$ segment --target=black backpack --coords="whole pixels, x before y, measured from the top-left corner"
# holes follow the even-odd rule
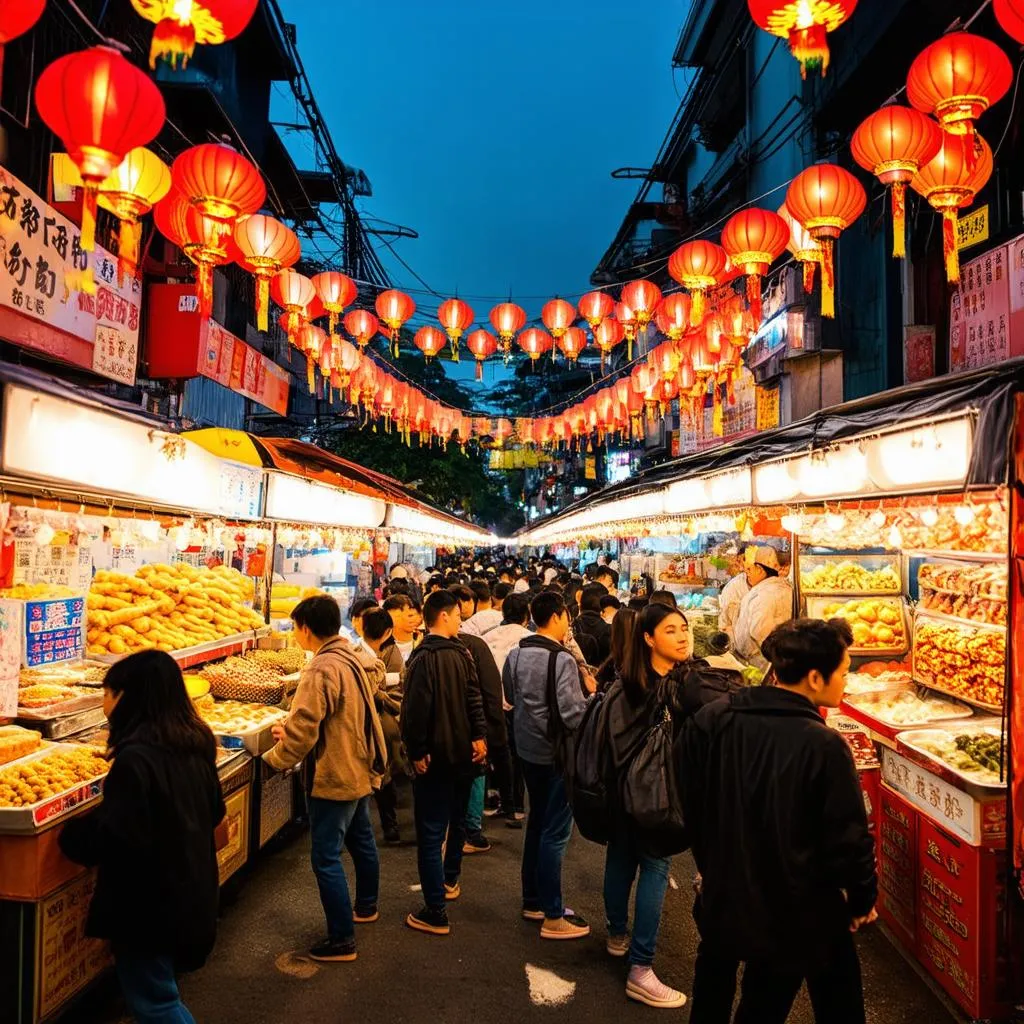
[[[557,698],[557,660],[560,654],[569,652],[551,650],[549,654],[547,673],[547,690],[548,720],[547,737],[554,750],[554,764],[566,775],[567,787],[570,783],[569,776],[574,759],[574,733],[567,728],[562,717]]]
[[[575,822],[580,832],[586,839],[604,845],[609,841],[612,831],[612,819],[606,782],[607,777],[605,695],[599,691],[591,697],[582,719],[574,735],[574,756],[571,768],[565,775]]]

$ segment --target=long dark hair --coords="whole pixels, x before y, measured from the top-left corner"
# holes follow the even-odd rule
[[[187,692],[181,670],[173,658],[161,651],[150,650],[137,653],[114,664],[108,671],[104,680],[104,687],[120,697],[109,718],[108,752],[114,756],[129,742],[143,742],[181,753],[198,753],[214,763],[216,755],[216,742],[212,732],[199,716]]]
[[[651,667],[650,649],[645,639],[645,635],[652,635],[663,620],[672,615],[679,616],[685,624],[686,618],[680,610],[661,604],[649,604],[637,614],[633,631],[625,650],[619,672],[627,697],[634,703],[639,703],[649,687]],[[616,617],[623,614],[621,610]]]
[[[610,653],[608,657],[598,670],[600,675],[606,673],[609,665],[617,669],[621,669],[624,664],[627,649],[630,645],[635,627],[637,614],[634,610],[627,608],[622,608],[616,613],[611,625]]]

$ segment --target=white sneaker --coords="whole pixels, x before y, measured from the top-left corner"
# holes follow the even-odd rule
[[[655,1008],[680,1008],[686,1003],[686,995],[671,988],[659,980],[651,967],[634,965],[630,970],[626,985],[626,993],[628,998]]]

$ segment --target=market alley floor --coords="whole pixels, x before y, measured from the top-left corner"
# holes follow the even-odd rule
[[[488,826],[492,852],[465,857],[462,899],[451,905],[452,935],[447,938],[428,937],[403,927],[405,913],[420,906],[414,845],[381,848],[382,889],[379,922],[358,928],[359,959],[351,964],[317,965],[301,953],[322,934],[323,921],[308,858],[308,834],[302,831],[272,851],[265,851],[223,914],[216,951],[205,969],[182,980],[183,997],[198,1022],[261,1024],[379,1021],[389,1024],[505,1024],[524,1015],[537,1020],[559,1005],[561,1021],[652,1021],[657,1012],[625,1000],[623,966],[606,956],[601,904],[602,850],[574,835],[563,874],[567,903],[595,926],[589,940],[569,943],[542,942],[537,927],[519,919],[519,859],[523,834],[496,821]],[[946,1024],[954,1019],[876,928],[860,940],[869,1024]],[[690,914],[693,865],[688,856],[676,857],[661,930],[657,967],[665,981],[690,993],[697,935]],[[65,1017],[66,1024],[113,1024],[126,1018],[113,984],[104,984]],[[789,1019],[792,1024],[809,1024],[814,1019],[804,993]],[[412,837],[409,790],[402,789],[402,836]],[[674,1018],[684,1023],[689,1012],[683,1009]]]

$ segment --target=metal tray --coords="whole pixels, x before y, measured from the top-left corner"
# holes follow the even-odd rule
[[[271,734],[271,730],[274,725],[279,724],[287,718],[288,712],[282,709],[273,709],[273,716],[264,723],[245,732],[223,732],[224,727],[208,723],[223,748],[235,750],[244,750],[255,756],[259,756],[271,749],[274,744]]]
[[[47,721],[94,709],[101,706],[103,699],[102,692],[98,690],[93,691],[62,702],[35,708],[18,707],[17,716],[20,719],[39,722]]]
[[[828,554],[824,555],[805,555],[800,558],[800,592],[807,597],[815,596],[844,597],[852,600],[862,597],[886,597],[899,598],[902,593],[903,585],[899,556],[890,554],[859,554],[855,555],[843,554]],[[844,562],[855,563],[868,571],[878,571],[887,567],[893,571],[897,579],[897,589],[874,589],[850,590],[828,589],[804,586],[803,577],[822,565]]]
[[[850,656],[866,656],[876,659],[882,659],[903,655],[910,649],[912,637],[905,603],[899,595],[888,595],[866,596],[845,594],[830,596],[808,596],[806,600],[808,618],[825,619],[824,609],[829,605],[838,603],[843,605],[864,600],[874,600],[883,601],[899,610],[903,632],[903,644],[887,647],[869,647],[854,645],[849,648]]]
[[[917,729],[935,723],[950,721],[968,720],[973,717],[973,710],[969,706],[948,701],[940,701],[948,707],[947,713],[937,713],[920,721],[910,723],[887,717],[876,708],[883,698],[890,698],[909,693],[916,699],[925,699],[907,688],[895,691],[879,691],[861,694],[852,694],[844,697],[845,702],[866,716],[894,729]]]
[[[983,733],[1000,738],[1002,730],[998,720],[992,725],[989,721],[958,724],[949,728],[912,729],[897,734],[897,743],[926,758],[954,776],[971,785],[988,789],[1001,790],[1006,788],[1006,781],[994,780],[987,774],[963,771],[949,764],[940,757],[920,745],[920,740],[932,737],[952,740],[957,734],[970,733]]]
[[[0,807],[0,834],[31,834],[44,830],[68,814],[97,799],[102,793],[105,774],[95,779],[34,804],[16,808]],[[62,748],[89,749],[85,744],[62,744],[58,746],[46,745],[29,755],[3,766],[5,769],[39,759]]]
[[[210,655],[209,660],[227,655],[225,649],[229,649],[237,645],[256,641],[262,636],[269,635],[270,631],[268,627],[261,628],[227,636],[216,640],[170,652],[171,656],[177,661],[195,664],[194,659],[201,658],[205,655]],[[128,656],[127,654],[119,655],[109,655],[93,656],[92,660],[106,664],[113,664]]]

